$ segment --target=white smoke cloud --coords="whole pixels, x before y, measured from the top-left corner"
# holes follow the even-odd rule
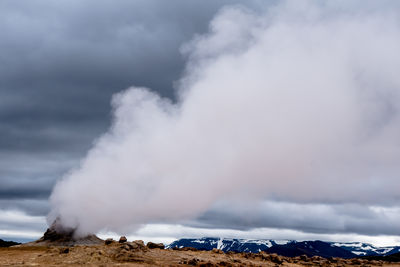
[[[257,13],[238,6],[223,9],[211,22],[209,34],[196,37],[182,48],[189,60],[185,74],[179,84],[180,97],[177,103],[162,98],[149,89],[132,87],[114,96],[112,103],[114,118],[112,126],[95,144],[77,170],[73,170],[57,184],[51,197],[52,212],[49,216],[50,222],[58,215],[65,226],[76,227],[81,234],[103,230],[124,232],[152,222],[172,222],[195,218],[205,212],[216,202],[227,199],[242,200],[250,203],[265,199],[277,199],[294,202],[329,203],[354,203],[362,205],[399,205],[400,171],[400,118],[398,113],[400,106],[400,52],[400,19],[387,9],[376,11],[347,9],[296,1],[280,4],[267,12]]]

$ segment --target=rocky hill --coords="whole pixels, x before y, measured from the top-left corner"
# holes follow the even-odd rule
[[[63,246],[86,245],[99,245],[104,243],[104,241],[95,235],[89,235],[82,237],[75,237],[75,229],[66,229],[61,226],[57,219],[46,231],[41,238],[33,242],[27,243],[22,246]]]

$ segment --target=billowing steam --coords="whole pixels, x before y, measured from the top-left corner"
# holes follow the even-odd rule
[[[321,7],[297,1],[275,7],[266,13],[258,14],[240,7],[225,8],[212,20],[208,35],[198,36],[182,49],[189,59],[186,72],[179,84],[179,99],[176,104],[145,88],[132,87],[114,96],[112,102],[114,118],[111,128],[95,144],[79,167],[64,177],[56,186],[51,197],[52,210],[49,220],[59,217],[65,226],[76,227],[81,234],[107,229],[121,232],[151,222],[174,222],[199,216],[218,201],[227,199],[253,201],[268,199],[320,203],[399,204],[400,196],[400,73],[400,19],[388,11],[353,11],[332,7]]]

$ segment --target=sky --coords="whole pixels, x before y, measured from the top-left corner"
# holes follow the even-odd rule
[[[322,6],[311,1],[119,1],[5,1],[0,2],[0,212],[0,239],[25,240],[39,238],[47,227],[46,218],[62,215],[68,226],[82,225],[82,232],[99,231],[104,235],[123,234],[137,238],[167,242],[182,237],[222,236],[227,237],[279,239],[315,239],[341,241],[365,241],[380,245],[400,244],[399,155],[398,144],[400,83],[395,70],[400,66],[400,58],[395,54],[400,43],[399,17],[393,12],[400,8],[396,1],[329,1]]]

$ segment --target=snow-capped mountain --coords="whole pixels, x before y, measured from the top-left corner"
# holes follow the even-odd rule
[[[180,247],[193,247],[202,250],[211,250],[214,248],[221,249],[222,251],[249,252],[256,253],[262,251],[288,256],[296,256],[301,255],[331,257],[354,258],[352,257],[391,255],[400,252],[400,246],[382,247],[377,247],[370,244],[355,242],[346,243],[315,241],[304,241],[300,242],[292,240],[266,240],[244,239],[217,238],[213,237],[203,237],[205,238],[193,239],[180,239],[171,243],[167,248]]]
[[[366,256],[385,255],[389,255],[394,254],[400,252],[400,246],[378,247],[372,245],[367,243],[353,242],[345,243],[341,243],[337,242],[335,243],[331,243],[331,245],[345,249],[359,256]]]
[[[171,243],[167,248],[178,247],[193,247],[200,250],[212,250],[214,247],[223,251],[250,252],[255,253],[266,250],[271,247],[278,244],[282,245],[295,241],[287,240],[263,240],[241,239],[218,238],[210,237],[206,237],[198,239],[180,239]]]
[[[305,255],[309,257],[315,256],[319,256],[327,258],[329,257],[352,258],[358,257],[354,254],[352,252],[342,248],[334,246],[327,242],[319,241],[302,241],[300,242],[291,242],[284,245],[275,245],[265,251],[271,253],[275,253],[279,255],[290,257]]]

